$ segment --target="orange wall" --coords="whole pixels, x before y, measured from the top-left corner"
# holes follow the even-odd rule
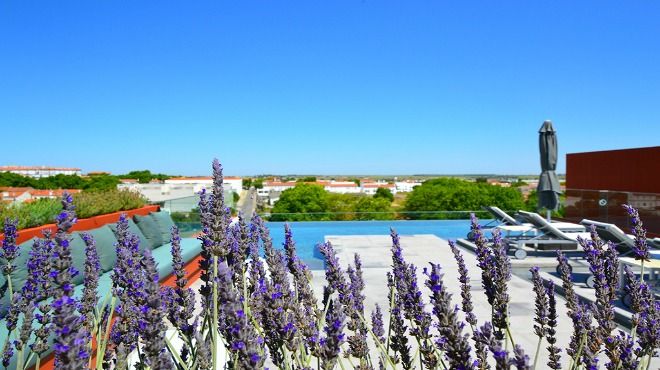
[[[71,229],[71,231],[81,231],[94,229],[110,223],[115,223],[118,221],[121,214],[125,214],[129,217],[136,215],[147,215],[151,212],[155,212],[159,210],[159,206],[155,205],[151,205],[140,208],[126,211],[122,211],[93,217],[84,219],[79,219],[75,225]],[[53,233],[56,232],[56,224],[48,224],[37,227],[19,230],[18,232],[17,243],[21,243],[35,237],[42,237],[45,230],[51,230]],[[4,235],[0,233],[0,241],[4,240]]]

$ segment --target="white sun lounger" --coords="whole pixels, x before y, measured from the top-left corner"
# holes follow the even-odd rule
[[[536,250],[539,245],[548,244],[568,247],[570,249],[579,249],[577,241],[578,237],[586,239],[590,239],[590,233],[586,232],[584,226],[578,224],[566,223],[555,223],[549,222],[538,214],[519,210],[519,214],[532,225],[533,230],[514,237],[509,236],[506,238],[509,243],[519,249],[527,245],[533,245]],[[507,227],[505,226],[500,228],[507,232]]]

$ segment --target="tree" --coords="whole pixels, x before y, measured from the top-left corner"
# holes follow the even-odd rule
[[[233,192],[232,197],[233,195],[233,203],[235,204],[240,200],[240,196],[237,192]]]
[[[356,203],[354,204],[355,220],[391,220],[395,218],[390,205],[391,201],[385,198],[379,197],[375,197],[360,196]]]
[[[254,179],[252,183],[255,189],[262,189],[263,187],[263,179]]]
[[[502,187],[485,183],[475,183],[458,179],[440,178],[427,181],[413,189],[406,199],[405,210],[409,212],[408,217],[415,219],[460,218],[465,218],[467,214],[418,213],[413,212],[436,211],[480,211],[483,206],[497,206],[505,211],[517,210],[524,207],[522,195],[517,189]]]
[[[254,181],[250,178],[244,178],[242,184],[243,189],[248,190],[252,185],[252,181]]]
[[[388,200],[391,202],[394,200],[394,196],[391,191],[387,188],[378,188],[375,193],[373,197],[376,198],[380,198]]]
[[[328,198],[327,193],[322,186],[318,185],[301,183],[292,188],[286,190],[282,192],[279,199],[274,205],[272,209],[271,221],[286,221],[284,220],[296,221],[329,220],[330,216],[327,214],[328,208]]]

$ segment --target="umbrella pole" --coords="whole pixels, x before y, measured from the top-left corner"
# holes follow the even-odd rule
[[[553,212],[549,209],[547,209],[547,221],[550,222],[551,220],[551,212]]]

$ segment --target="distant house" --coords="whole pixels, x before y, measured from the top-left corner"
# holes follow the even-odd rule
[[[377,189],[382,188],[389,189],[392,194],[396,194],[397,190],[395,184],[388,183],[382,182],[375,182],[371,183],[362,183],[361,188],[363,193],[369,195],[373,195],[376,193]]]
[[[422,185],[422,183],[418,181],[410,180],[406,180],[404,181],[396,181],[395,183],[396,191],[399,192],[412,192],[414,187]]]
[[[195,192],[199,192],[204,188],[210,190],[213,184],[213,177],[174,177],[176,178],[171,178],[164,181],[164,184],[173,185],[180,185],[184,184],[189,185],[193,185],[195,189]],[[231,191],[239,193],[242,191],[242,177],[237,177],[225,176],[223,179],[223,183],[225,190],[231,189]]]
[[[262,187],[263,193],[267,194],[271,192],[281,192],[288,189],[295,187],[297,183],[294,181],[289,181],[285,182],[279,181],[265,181],[267,182],[263,182],[263,189]]]
[[[24,176],[36,178],[40,178],[58,175],[60,174],[65,175],[81,175],[81,169],[79,168],[56,167],[40,166],[0,166],[0,172],[8,172],[13,173]]]
[[[0,188],[0,200],[4,202],[13,203],[19,203],[30,202],[42,199],[60,199],[65,191],[71,194],[79,193],[82,190],[76,189],[34,189],[30,187],[6,187],[4,188]]]
[[[3,202],[12,203],[20,203],[28,201],[33,198],[30,192],[33,188],[27,187],[5,187],[0,189],[0,198]]]
[[[361,191],[360,187],[358,187],[356,183],[348,181],[333,181],[324,183],[324,189],[329,192],[336,193],[347,194],[351,194],[360,193]]]

